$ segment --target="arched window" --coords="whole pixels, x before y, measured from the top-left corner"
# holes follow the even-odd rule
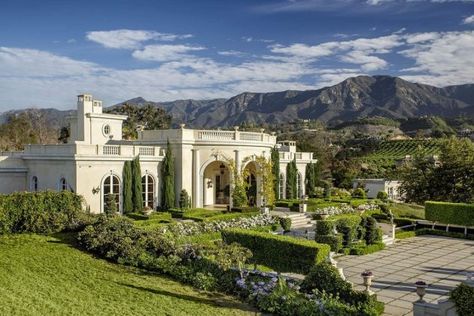
[[[303,194],[303,184],[301,172],[300,174],[298,171],[297,176],[297,198],[301,198]]]
[[[61,191],[68,190],[68,185],[66,180],[63,176],[60,180],[59,185],[59,190]]]
[[[102,195],[103,205],[104,212],[107,208],[107,204],[108,196],[111,195],[114,197],[117,211],[121,210],[120,209],[120,181],[118,177],[112,174],[110,174],[104,179],[102,191],[103,197]]]
[[[279,181],[279,199],[284,199],[285,189],[285,179],[283,174],[280,174]]]
[[[142,189],[143,201],[144,207],[148,207],[152,209],[154,209],[154,201],[155,191],[154,178],[150,175],[148,174],[142,177]]]
[[[31,179],[31,185],[30,190],[36,192],[38,191],[38,178],[37,176],[33,176]]]

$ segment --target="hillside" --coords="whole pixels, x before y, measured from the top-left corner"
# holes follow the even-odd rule
[[[384,76],[361,76],[347,79],[336,85],[318,90],[298,91],[289,90],[280,92],[262,93],[256,93],[246,92],[227,99],[217,99],[204,101],[186,100],[153,104],[163,107],[169,111],[177,121],[183,121],[194,127],[230,127],[244,122],[257,125],[262,124],[277,124],[289,122],[300,119],[308,119],[319,120],[333,125],[343,122],[378,116],[394,119],[407,119],[422,116],[432,116],[453,117],[461,115],[473,116],[474,112],[474,85],[451,86],[444,88],[439,88],[427,85],[412,83],[396,77]],[[125,102],[133,103],[136,98]],[[140,102],[144,102],[143,98],[139,98]]]
[[[383,117],[398,120],[406,120],[424,116],[437,116],[451,118],[461,116],[474,117],[474,84],[469,84],[440,88],[423,84],[409,82],[397,77],[383,76],[359,76],[353,78],[349,78],[336,85],[316,90],[299,91],[293,90],[277,92],[261,93],[245,92],[227,99],[195,100],[180,100],[168,102],[156,102],[148,101],[141,97],[131,99],[112,106],[117,107],[125,103],[140,105],[147,103],[166,109],[173,117],[175,123],[185,123],[189,126],[199,128],[230,127],[244,123],[252,125],[272,124],[276,125],[304,119],[319,120],[333,127],[343,122],[355,121],[369,117]],[[62,123],[70,111],[60,111],[52,109],[40,110],[54,122]],[[6,112],[0,115],[0,123],[6,118]]]

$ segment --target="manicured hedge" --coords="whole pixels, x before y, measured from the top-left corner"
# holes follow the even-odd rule
[[[82,209],[82,197],[71,192],[67,191],[55,192],[57,191],[43,191],[41,192],[20,192],[7,195],[0,195],[0,234],[7,233],[22,233],[26,232],[37,233],[49,233],[58,232],[67,229],[76,229],[84,219],[85,215]]]
[[[343,236],[339,234],[337,235],[316,235],[314,240],[318,243],[324,244],[328,244],[330,247],[331,251],[336,252],[338,252],[342,247]]]
[[[465,226],[474,226],[474,204],[455,203],[427,201],[425,204],[425,215],[426,219],[431,221],[438,222],[446,224],[455,224]]]
[[[333,220],[318,220],[316,223],[316,234],[319,235],[330,235],[334,233],[334,229],[336,225],[336,222]]]
[[[236,242],[251,250],[253,254],[252,260],[257,263],[267,266],[280,272],[308,273],[313,265],[324,261],[328,256],[330,249],[329,245],[323,244],[319,244],[313,241],[278,235],[242,229],[228,229],[221,232],[223,240],[228,244]]]

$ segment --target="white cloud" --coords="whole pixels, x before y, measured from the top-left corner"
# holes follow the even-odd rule
[[[474,15],[470,15],[472,16],[467,17],[463,20],[463,24],[474,24]]]
[[[156,61],[160,62],[181,59],[187,56],[187,53],[194,51],[204,50],[205,48],[200,46],[178,45],[148,45],[141,50],[137,50],[132,53],[132,56],[137,59],[143,60]]]
[[[271,47],[271,51],[275,53],[293,56],[299,58],[304,58],[310,61],[314,61],[322,57],[326,57],[336,55],[341,60],[348,63],[360,64],[363,71],[373,71],[385,68],[389,65],[387,62],[379,57],[373,56],[375,54],[385,54],[390,52],[395,48],[402,45],[401,36],[396,34],[374,38],[361,38],[348,41],[328,42],[312,46],[304,44],[293,44],[289,46],[275,45]]]
[[[471,56],[474,49],[474,31],[458,32],[439,32],[395,34],[373,38],[361,38],[343,41],[333,41],[311,45],[301,43],[269,46],[267,53],[261,56],[250,55],[242,62],[234,59],[224,62],[196,55],[205,47],[186,45],[150,45],[132,50],[131,56],[139,60],[160,62],[146,64],[149,68],[131,69],[116,69],[39,50],[5,47],[0,47],[0,105],[9,109],[15,106],[53,106],[61,108],[73,108],[74,95],[83,92],[91,92],[110,105],[140,95],[147,99],[161,101],[186,98],[205,98],[228,97],[244,91],[276,91],[290,89],[310,89],[335,84],[349,77],[364,74],[372,74],[390,66],[390,59],[395,52],[402,56],[410,66],[400,72],[405,79],[442,86],[453,84],[474,82],[474,61]],[[241,52],[229,51],[217,51],[219,55],[234,56]]]
[[[220,51],[216,52],[220,55],[225,56],[227,56],[242,57],[246,55],[246,53],[239,51],[233,50],[230,50],[226,51]]]
[[[190,34],[181,35],[165,33],[161,33],[154,31],[138,30],[118,29],[120,30],[102,31],[94,31],[86,33],[86,38],[91,41],[98,43],[108,48],[125,49],[134,49],[140,47],[141,43],[151,40],[170,41],[192,37]]]
[[[470,82],[474,82],[474,60],[471,55],[474,50],[474,31],[467,31],[465,32],[441,32],[433,36],[433,33],[426,33],[430,40],[422,41],[413,41],[413,38],[419,37],[424,34],[406,35],[407,42],[416,43],[407,49],[400,52],[403,56],[413,59],[415,62],[415,66],[403,70],[410,74],[404,75],[405,78],[422,82],[430,83],[439,86],[443,86]]]

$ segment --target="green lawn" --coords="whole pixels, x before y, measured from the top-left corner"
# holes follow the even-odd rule
[[[425,219],[425,210],[424,206],[414,204],[402,203],[391,203],[390,207],[395,217],[406,217],[420,219]]]
[[[0,236],[0,315],[256,315],[249,306],[225,295],[203,293],[161,276],[153,275],[144,271],[113,264],[97,259],[72,247],[58,238],[34,235]]]

